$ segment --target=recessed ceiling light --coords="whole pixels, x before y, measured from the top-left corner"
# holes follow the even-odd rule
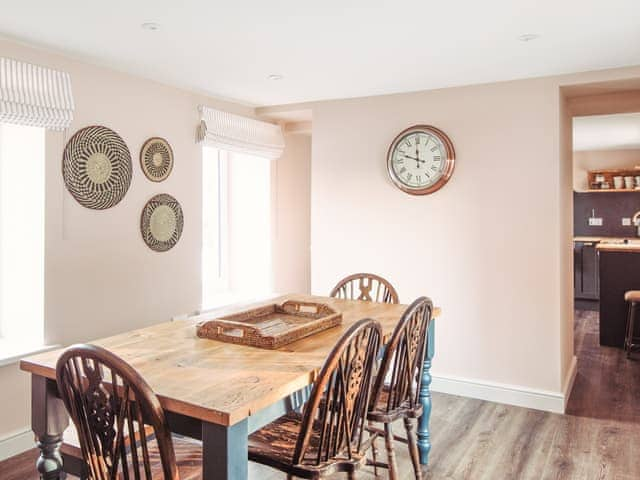
[[[279,74],[272,74],[268,76],[268,79],[274,81],[281,80],[284,78],[283,75]]]
[[[528,34],[524,34],[519,36],[518,39],[523,42],[527,42],[538,39],[541,36],[538,34],[534,34],[530,33]]]
[[[158,23],[152,22],[146,22],[141,24],[141,28],[151,31],[155,31],[159,30],[160,26]]]

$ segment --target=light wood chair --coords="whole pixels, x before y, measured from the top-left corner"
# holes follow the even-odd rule
[[[80,445],[79,453],[72,445],[63,445],[63,451],[68,455],[80,454],[82,459],[81,478],[100,480],[119,478],[139,480],[161,479],[168,480],[182,480],[200,478],[202,460],[200,443],[177,440],[176,449],[160,402],[145,380],[125,361],[101,347],[90,345],[74,345],[66,350],[58,360],[56,369],[58,390],[76,429]],[[187,475],[182,475],[179,466],[187,466]],[[176,459],[176,450],[180,456]]]
[[[372,435],[371,443],[374,467],[384,467],[389,469],[389,475],[392,480],[399,479],[394,447],[394,439],[407,443],[416,478],[420,480],[422,476],[417,442],[412,421],[422,416],[423,410],[419,397],[422,383],[422,372],[427,343],[429,325],[431,321],[433,306],[431,300],[425,297],[420,297],[409,306],[402,316],[385,348],[379,371],[374,383],[368,416],[369,430]],[[387,452],[388,464],[377,462],[377,451],[375,442],[377,437],[384,437]],[[392,423],[402,418],[403,419],[407,437],[403,438],[393,434]],[[375,424],[383,424],[383,429],[377,428]]]
[[[289,479],[296,477],[311,479],[321,479],[338,472],[346,472],[349,479],[355,479],[355,471],[365,463],[363,436],[365,432],[365,424],[370,395],[373,369],[381,339],[381,330],[378,323],[370,319],[363,319],[353,325],[340,339],[328,357],[313,387],[309,400],[305,405],[302,414],[294,412],[287,414],[250,435],[249,440],[249,459],[285,472]]]
[[[355,300],[371,301],[376,302],[394,304],[399,303],[399,298],[396,291],[389,281],[380,276],[369,273],[358,273],[343,278],[333,289],[330,293],[331,297]]]

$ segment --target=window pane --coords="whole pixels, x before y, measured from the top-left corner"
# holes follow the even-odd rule
[[[271,161],[263,158],[237,154],[229,154],[229,165],[229,281],[231,290],[242,297],[250,298],[272,292],[271,237]]]
[[[263,158],[241,155],[205,147],[203,151],[203,241],[202,264],[202,308],[206,309],[263,295],[272,291],[271,232],[271,162]]]
[[[44,130],[40,128],[0,124],[0,335],[8,339],[42,344],[43,336],[44,296],[44,250],[45,140]]]

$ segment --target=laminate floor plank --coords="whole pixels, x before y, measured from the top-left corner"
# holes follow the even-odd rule
[[[517,409],[495,433],[501,444],[496,447],[493,459],[488,459],[487,463],[490,467],[486,478],[541,478],[551,453],[551,442],[555,434],[556,426],[553,417],[544,412],[526,409]]]

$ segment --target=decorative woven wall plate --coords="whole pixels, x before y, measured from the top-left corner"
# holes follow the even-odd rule
[[[93,209],[105,209],[113,207],[120,202],[125,195],[131,183],[132,171],[131,156],[128,148],[122,138],[115,131],[103,126],[90,126],[77,131],[68,142],[64,150],[62,168],[65,185],[74,198],[83,206]]]
[[[150,180],[155,182],[159,182],[164,180],[168,177],[172,170],[174,161],[173,152],[170,145],[165,139],[158,137],[154,137],[147,140],[144,144],[140,152],[140,161],[141,167],[146,177]]]
[[[170,195],[166,194],[159,194],[150,199],[145,206],[142,212],[141,219],[141,231],[144,242],[153,250],[160,252],[166,251],[172,248],[178,241],[182,233],[184,221],[182,209],[180,205],[176,199]]]

